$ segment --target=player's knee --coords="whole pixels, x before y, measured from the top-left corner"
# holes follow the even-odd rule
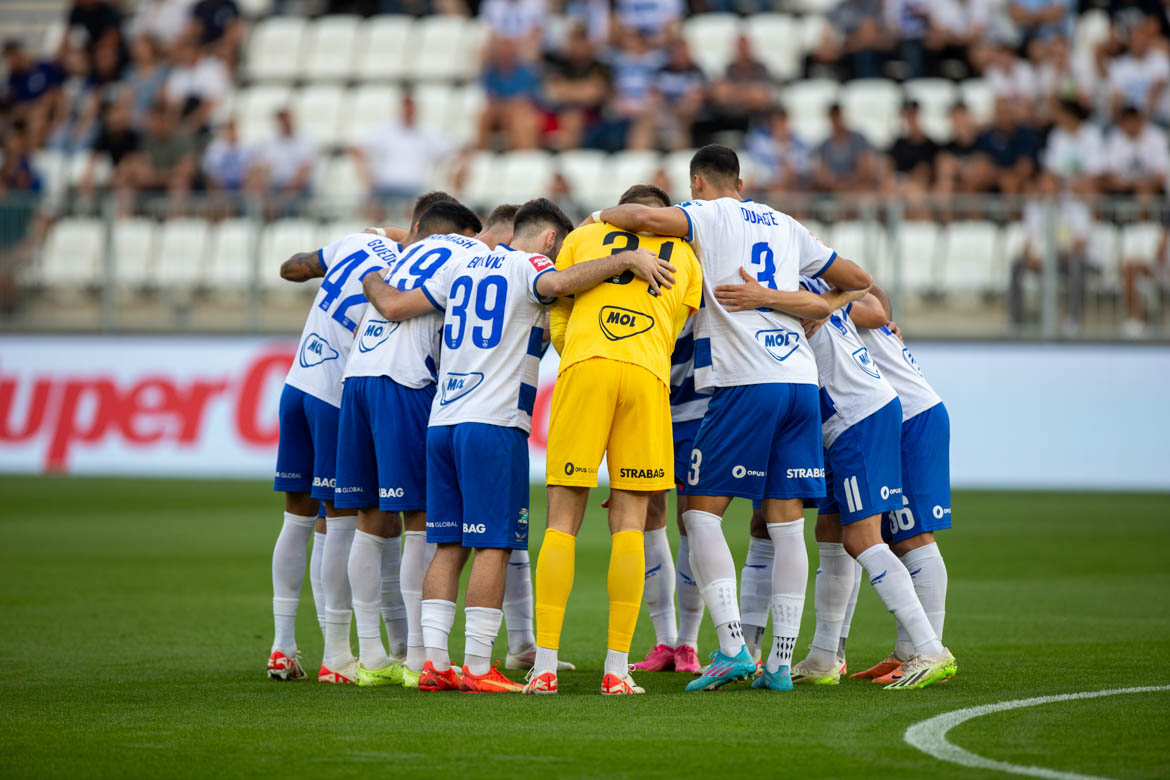
[[[403,519],[405,530],[414,532],[426,530],[426,515],[425,511],[408,511],[403,513]]]
[[[815,537],[817,542],[830,543],[840,543],[842,540],[842,528],[839,514],[818,514],[815,529]]]
[[[935,543],[935,538],[932,532],[928,531],[900,541],[893,544],[892,548],[896,555],[900,557],[915,549]]]
[[[662,493],[652,496],[647,507],[645,531],[654,531],[662,529],[666,527],[667,501],[666,493]]]
[[[765,515],[762,507],[754,507],[750,525],[750,535],[756,538],[767,539],[769,537]]]
[[[285,511],[297,515],[305,517],[316,515],[319,509],[319,501],[311,496],[309,492],[299,492],[293,493],[285,493]]]

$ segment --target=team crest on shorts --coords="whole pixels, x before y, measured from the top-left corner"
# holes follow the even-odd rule
[[[852,353],[853,358],[862,371],[875,378],[881,378],[880,372],[876,364],[872,359],[865,347],[862,347]]]
[[[648,331],[654,326],[655,320],[649,315],[632,310],[614,306],[603,306],[599,313],[599,324],[606,338],[615,341],[635,336]]]
[[[401,323],[394,323],[379,319],[370,319],[367,324],[358,342],[358,348],[361,353],[366,353],[375,349],[387,340],[391,334],[397,330]]]
[[[312,367],[339,357],[339,352],[330,345],[327,340],[312,331],[301,346],[299,357],[299,362],[302,367]]]
[[[782,362],[798,348],[800,343],[799,333],[783,328],[756,331],[755,339],[763,346],[774,359]]]
[[[484,376],[481,372],[472,372],[470,373],[448,373],[444,375],[441,384],[442,392],[440,405],[446,405],[470,393],[482,383]]]

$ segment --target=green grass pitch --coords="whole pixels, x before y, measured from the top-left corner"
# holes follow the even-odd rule
[[[959,658],[960,673],[952,682],[915,692],[893,692],[860,681],[775,695],[736,685],[717,693],[683,693],[688,678],[671,673],[638,675],[648,695],[614,700],[597,695],[605,643],[607,536],[596,493],[580,541],[562,653],[583,670],[562,676],[558,697],[471,696],[267,681],[263,671],[271,636],[270,558],[282,503],[263,483],[8,477],[0,479],[0,777],[392,776],[429,777],[607,776],[614,777],[979,777],[990,773],[939,762],[904,744],[901,733],[914,722],[956,708],[1033,696],[1170,682],[1170,495],[957,493],[954,499],[955,530],[940,536],[951,578],[945,641]],[[986,758],[1117,778],[1170,776],[1170,693],[1153,693],[1064,703],[995,714],[956,727],[951,741]],[[855,671],[883,658],[892,644],[892,621],[866,584],[853,625],[847,659]],[[321,643],[307,581],[297,629],[307,668],[319,664]],[[726,526],[740,562],[745,548],[748,506],[735,502]],[[654,640],[644,609],[631,655],[640,656]],[[533,557],[542,534],[543,490],[533,495]],[[812,634],[812,583],[798,657]],[[456,659],[462,652],[461,613],[451,643]],[[703,651],[714,647],[709,623],[700,639]]]

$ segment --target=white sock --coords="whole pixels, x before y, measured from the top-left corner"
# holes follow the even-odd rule
[[[819,561],[815,579],[814,603],[816,614],[816,628],[809,655],[809,662],[815,667],[821,669],[831,668],[836,664],[845,613],[855,581],[855,561],[847,554],[842,543],[817,542]]]
[[[608,649],[604,667],[604,674],[613,674],[621,678],[626,677],[629,673],[628,652],[622,652]]]
[[[862,552],[857,559],[864,569],[872,585],[886,607],[905,628],[916,654],[933,656],[942,655],[943,648],[936,635],[914,590],[912,581],[906,568],[885,543],[878,543]]]
[[[697,651],[698,634],[705,607],[698,587],[691,570],[689,555],[689,536],[681,536],[676,566],[676,588],[678,596],[679,620],[678,645],[686,644]]]
[[[400,536],[386,538],[383,548],[380,583],[381,615],[386,627],[388,650],[388,655],[399,660],[405,657],[408,633],[406,613],[401,590],[400,575],[402,553]]]
[[[507,634],[508,652],[516,654],[529,650],[536,645],[533,624],[534,607],[529,550],[512,550],[506,574],[504,599],[502,605]]]
[[[324,549],[326,534],[322,532],[314,532],[312,549],[310,557],[309,570],[311,588],[316,610],[317,618],[323,636],[325,629],[325,594],[323,580],[321,572],[324,555]]]
[[[767,622],[771,596],[774,556],[774,546],[771,540],[751,537],[744,567],[741,571],[740,588],[740,611],[744,639],[753,658],[759,660],[762,638]]]
[[[863,572],[861,565],[855,561],[853,565],[853,581],[852,588],[842,623],[840,639],[838,646],[838,656],[844,658],[846,641],[848,637],[858,598]]]
[[[558,651],[555,649],[541,647],[538,645],[533,669],[535,675],[551,672],[555,674],[558,670]]]
[[[421,626],[425,649],[426,660],[431,662],[437,671],[444,671],[450,668],[450,661],[448,644],[449,636],[454,623],[456,607],[455,602],[439,599],[423,599],[421,603]]]
[[[688,510],[682,514],[690,542],[690,563],[705,604],[710,612],[715,625],[721,651],[726,655],[736,656],[744,645],[741,627],[736,588],[735,566],[731,553],[721,529],[721,518],[713,514],[697,510]]]
[[[916,592],[933,629],[941,643],[945,616],[945,608],[948,577],[946,566],[936,542],[907,552],[901,559],[909,572]]]
[[[476,676],[486,674],[490,668],[493,645],[498,634],[503,614],[503,610],[483,607],[465,607],[465,643],[464,662],[470,673]]]
[[[773,648],[767,662],[767,671],[776,672],[780,666],[790,666],[793,652],[799,632],[807,586],[808,560],[803,531],[804,522],[802,518],[791,522],[767,524],[767,529],[774,546],[774,558],[771,588],[772,592],[771,600],[773,623]]]
[[[644,597],[656,634],[656,644],[663,644],[673,648],[677,643],[678,639],[674,598],[675,574],[674,562],[665,528],[644,532],[645,573]]]
[[[421,619],[422,586],[427,567],[427,548],[424,531],[405,531],[403,535],[403,550],[400,571],[401,592],[404,604],[408,629],[406,666],[415,672],[421,671],[425,656]]]
[[[900,621],[896,620],[896,641],[894,651],[894,656],[901,661],[907,661],[914,656],[914,647],[904,627]]]
[[[350,549],[356,530],[357,516],[327,518],[327,529],[322,566],[322,579],[325,592],[326,608],[325,644],[323,664],[332,669],[345,665],[353,657],[350,642],[350,628],[352,617],[352,598],[348,573],[348,562]]]
[[[297,648],[295,633],[296,615],[306,567],[307,546],[316,521],[316,516],[300,516],[285,511],[282,527],[275,544],[272,558],[273,610],[275,631],[272,651],[280,650],[290,657],[296,656]]]
[[[381,669],[390,662],[382,642],[381,633],[381,572],[383,552],[386,540],[376,535],[357,530],[352,543],[348,563],[348,569],[359,648],[359,660],[367,669]]]

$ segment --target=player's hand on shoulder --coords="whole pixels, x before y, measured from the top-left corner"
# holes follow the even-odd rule
[[[677,269],[648,250],[639,248],[632,250],[625,250],[619,254],[626,267],[633,271],[636,276],[646,281],[655,293],[659,293],[661,288],[669,289],[673,288],[675,280],[674,273]]]
[[[740,284],[728,284],[718,285],[714,291],[716,299],[726,310],[733,312],[768,307],[769,290],[761,285],[757,280],[741,267],[739,273],[744,282]]]

